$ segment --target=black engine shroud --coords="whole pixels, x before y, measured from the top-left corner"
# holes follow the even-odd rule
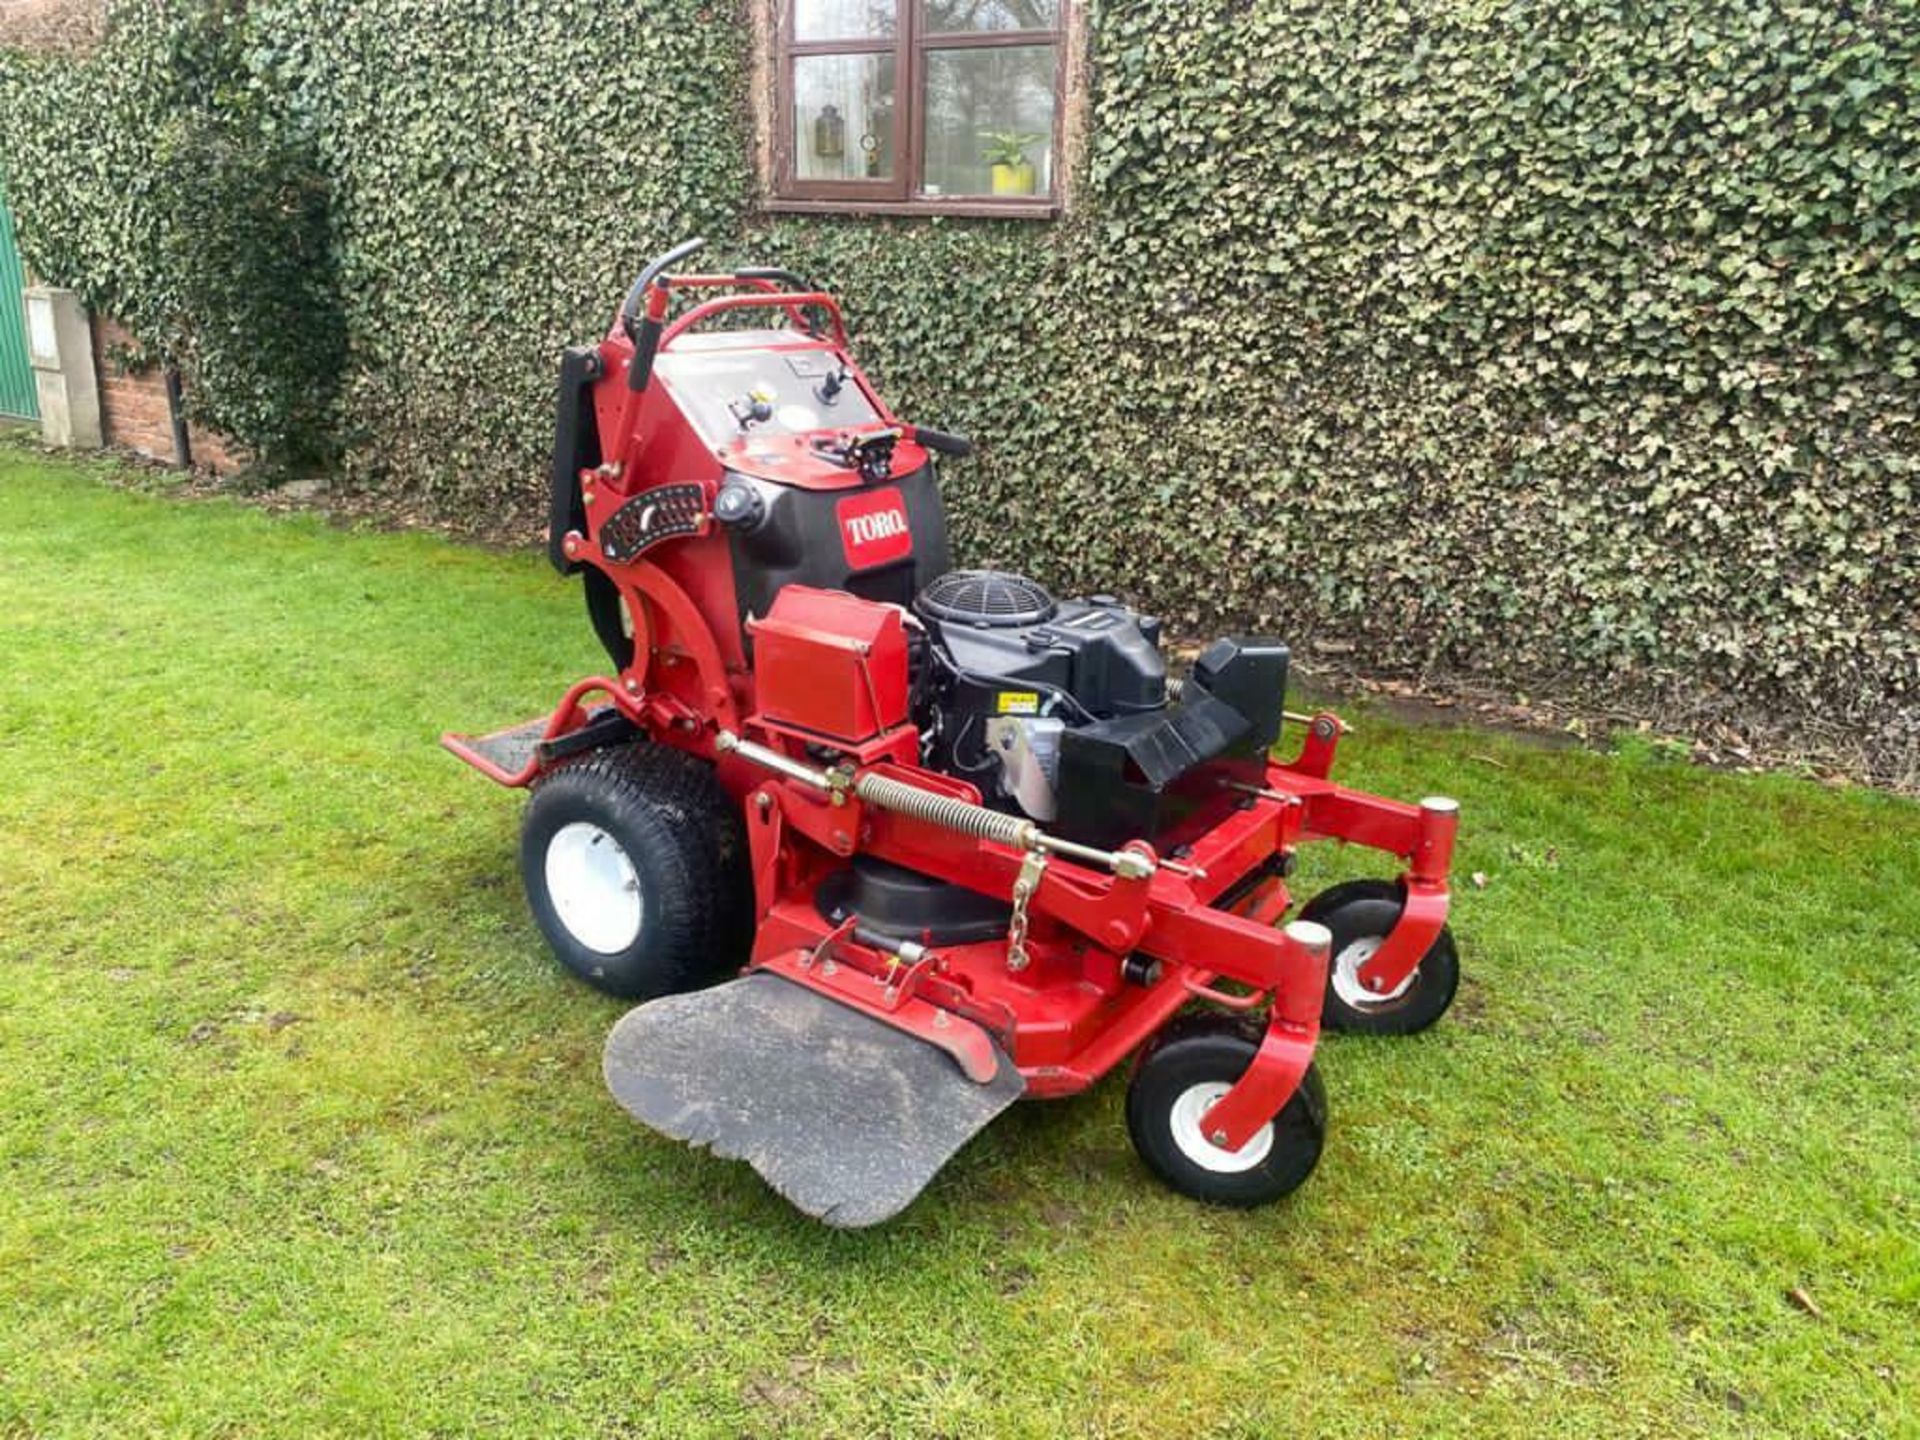
[[[1138,614],[1110,595],[1058,602],[1026,577],[987,571],[957,571],[939,577],[921,591],[913,607],[928,631],[928,651],[919,686],[924,729],[932,736],[928,764],[971,778],[997,804],[1016,809],[1004,759],[986,741],[990,720],[1014,720],[1026,727],[1035,753],[1044,753],[1056,811],[1048,827],[1065,838],[1110,849],[1137,837],[1170,849],[1211,825],[1245,797],[1228,782],[1259,783],[1266,751],[1278,739],[1289,660],[1286,645],[1240,636],[1217,641],[1199,657],[1177,700],[1171,702],[1158,618]]]

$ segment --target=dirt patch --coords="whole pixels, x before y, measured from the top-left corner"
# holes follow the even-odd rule
[[[1547,695],[1519,694],[1490,684],[1482,678],[1437,673],[1417,678],[1367,673],[1352,662],[1344,645],[1310,646],[1292,662],[1293,679],[1308,707],[1333,709],[1362,706],[1410,727],[1490,729],[1547,749],[1605,751],[1627,740],[1678,761],[1739,773],[1788,772],[1837,788],[1859,784],[1903,794],[1920,794],[1920,730],[1909,743],[1875,743],[1839,719],[1789,726],[1773,715],[1742,717],[1726,697],[1675,698],[1652,716],[1635,703],[1584,689],[1571,678]],[[1182,665],[1199,652],[1203,642],[1180,641],[1169,648]],[[1498,769],[1507,767],[1496,755],[1470,755],[1468,759]]]
[[[789,1358],[783,1370],[763,1370],[750,1375],[742,1385],[742,1397],[750,1406],[784,1416],[805,1406],[812,1398],[809,1382],[815,1365],[808,1357],[796,1356]]]
[[[303,477],[273,483],[250,469],[223,475],[205,467],[187,469],[122,448],[103,452],[113,464],[100,468],[102,479],[118,488],[185,501],[229,500],[279,515],[310,514],[343,529],[387,532],[422,531],[501,551],[529,550],[545,543],[544,498],[531,496],[519,503],[509,502],[482,520],[449,518],[431,496],[355,486],[331,477]],[[70,453],[47,450],[28,432],[0,433],[0,441],[31,452],[73,459]]]
[[[1550,695],[1516,695],[1474,677],[1436,675],[1419,679],[1373,676],[1341,663],[1313,657],[1294,665],[1300,684],[1317,701],[1331,707],[1360,702],[1408,726],[1490,728],[1547,748],[1603,750],[1615,747],[1625,737],[1676,760],[1737,773],[1791,772],[1833,787],[1862,784],[1904,794],[1920,794],[1920,732],[1911,743],[1867,738],[1839,717],[1788,724],[1774,714],[1744,715],[1725,697],[1673,698],[1654,716],[1618,697],[1586,691],[1571,679]],[[1472,759],[1501,768],[1497,757],[1473,755]]]

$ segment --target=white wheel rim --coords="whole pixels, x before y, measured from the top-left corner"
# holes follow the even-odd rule
[[[1189,1087],[1176,1098],[1170,1116],[1172,1137],[1182,1154],[1200,1167],[1211,1172],[1229,1174],[1248,1171],[1266,1159],[1273,1146],[1274,1128],[1271,1122],[1265,1125],[1240,1149],[1229,1150],[1213,1144],[1201,1130],[1202,1118],[1215,1102],[1231,1088],[1226,1082],[1202,1082]]]
[[[1379,1006],[1397,999],[1409,989],[1419,972],[1418,967],[1411,971],[1391,990],[1378,992],[1368,989],[1361,977],[1360,970],[1378,952],[1385,940],[1385,936],[1369,936],[1356,939],[1340,950],[1333,960],[1332,981],[1335,994],[1342,1003],[1355,1010],[1362,1010]]]
[[[639,936],[644,912],[639,879],[630,858],[611,834],[593,823],[578,821],[562,826],[548,841],[544,864],[546,886],[556,914],[570,935],[585,948],[603,954],[618,954],[630,949]]]

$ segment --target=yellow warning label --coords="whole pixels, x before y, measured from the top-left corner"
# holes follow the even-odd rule
[[[1002,691],[997,696],[997,714],[1036,715],[1039,709],[1039,695],[1035,692]]]

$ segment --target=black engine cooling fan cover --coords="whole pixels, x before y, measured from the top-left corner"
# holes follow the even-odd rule
[[[989,570],[956,570],[941,575],[922,589],[912,606],[922,617],[948,623],[989,628],[1009,628],[1040,624],[1054,616],[1058,607],[1049,592],[1036,581],[1016,574]]]

